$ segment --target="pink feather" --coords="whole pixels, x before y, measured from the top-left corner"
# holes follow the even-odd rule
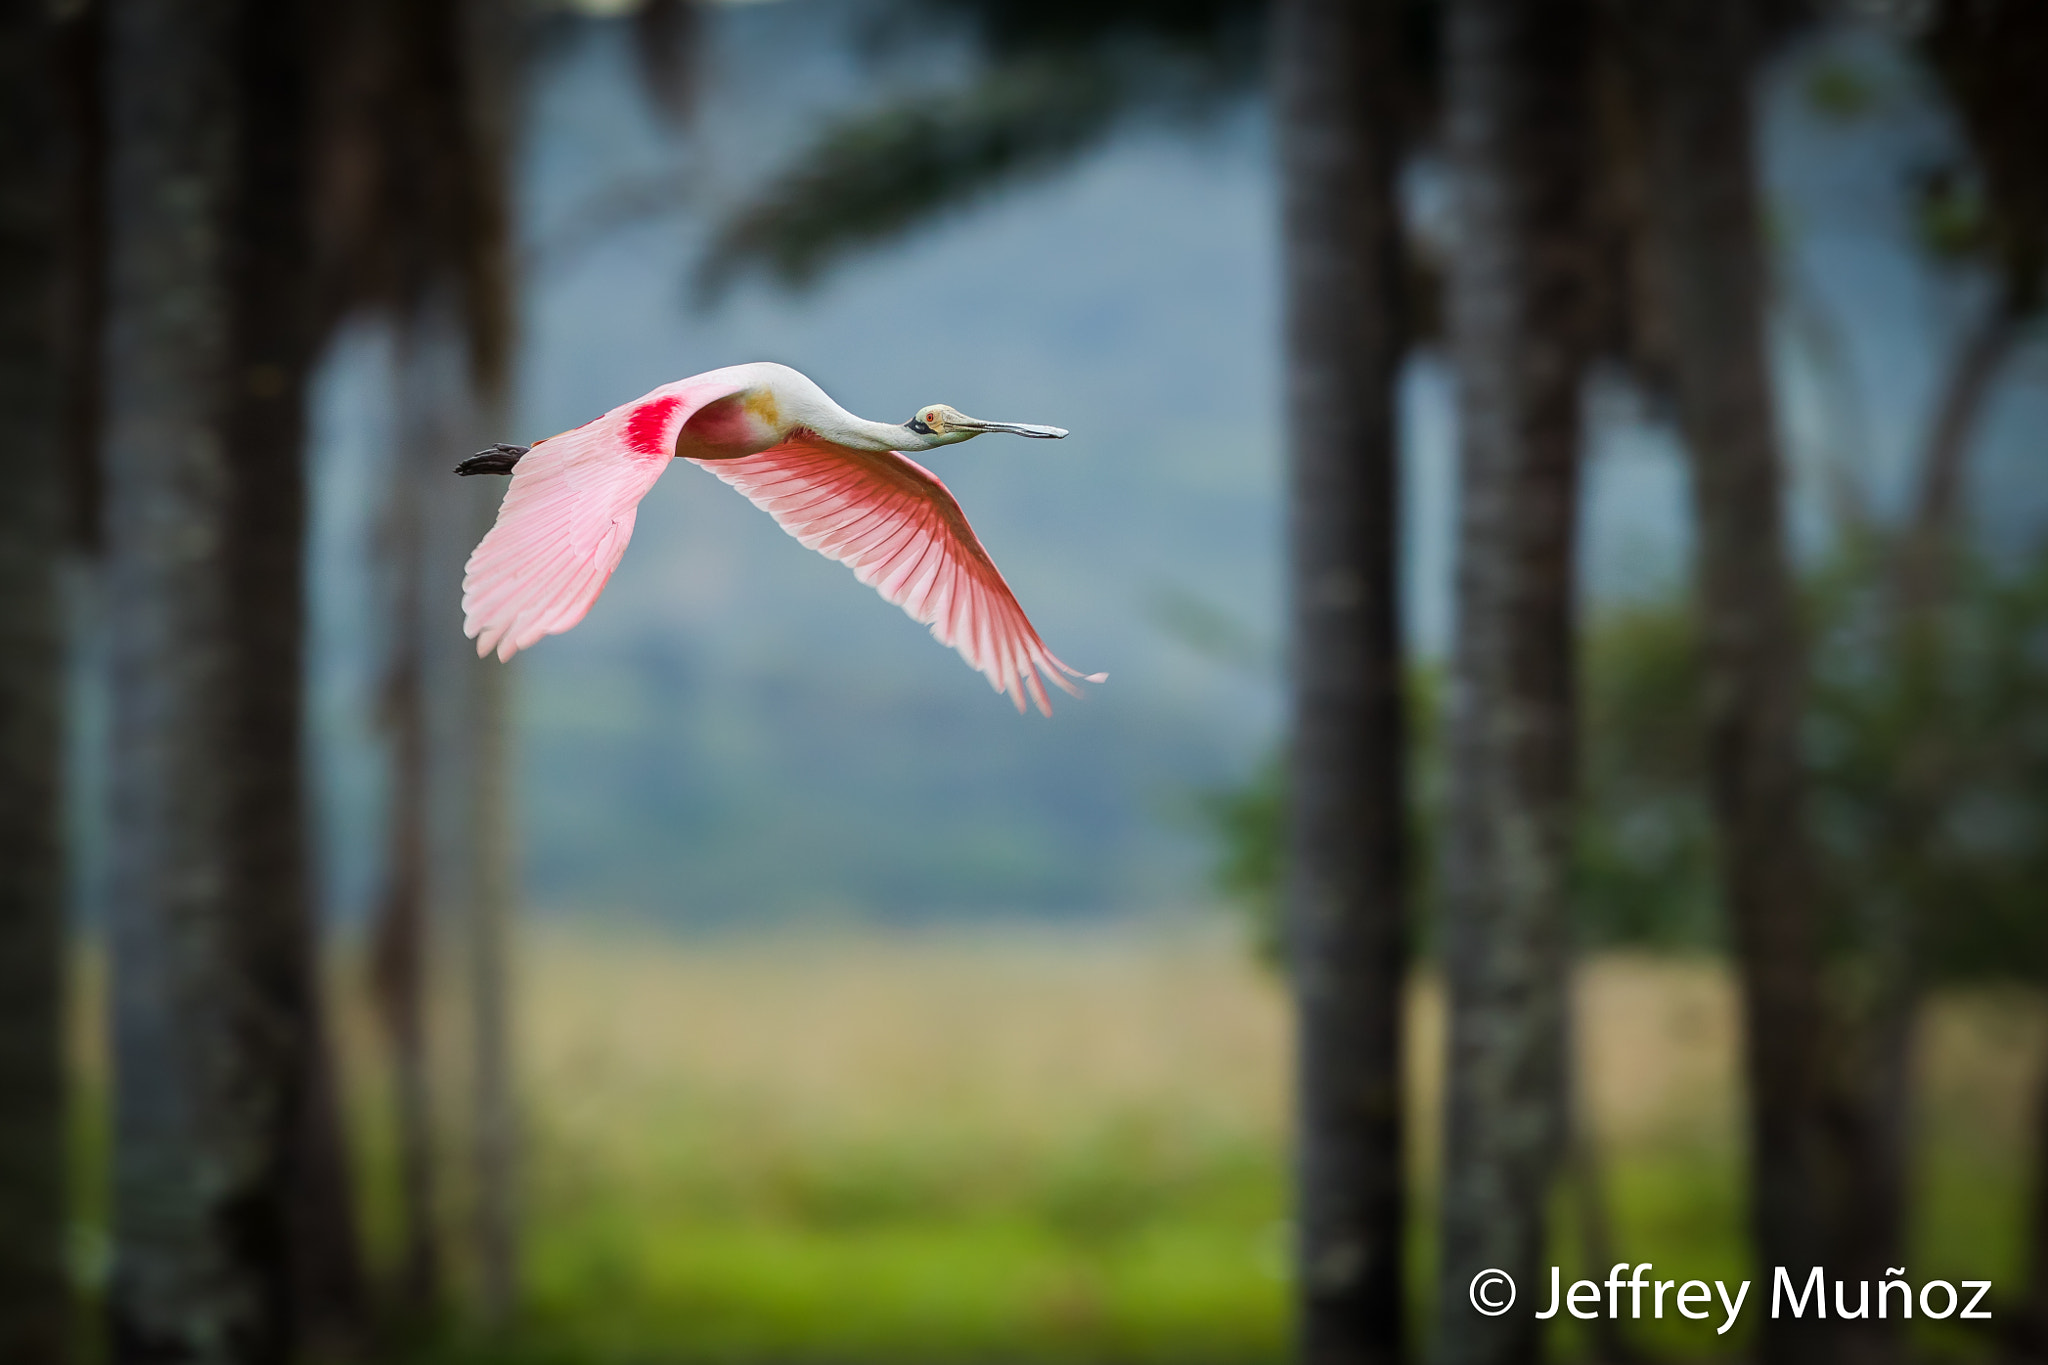
[[[706,404],[739,391],[741,384],[716,373],[662,388],[571,431],[538,443],[517,464],[495,523],[468,560],[463,585],[465,633],[476,640],[480,657],[495,650],[503,661],[547,635],[567,631],[584,617],[612,575],[631,537],[637,506],[669,465],[677,434],[689,417]]]
[[[952,495],[936,476],[900,453],[856,451],[801,432],[775,448],[730,460],[692,460],[747,496],[804,545],[852,568],[856,577],[929,629],[937,641],[954,649],[1023,712],[1028,695],[1046,715],[1051,709],[1037,675],[1078,696],[1070,677],[1099,682],[1105,675],[1082,675],[1047,650]],[[935,602],[927,584],[950,582],[951,591]]]
[[[798,429],[767,450],[734,458],[692,459],[761,507],[801,543],[839,562],[955,650],[1022,712],[1029,701],[1051,713],[1041,677],[1078,696],[1071,679],[1104,680],[1070,668],[1047,650],[950,493],[935,475],[899,453],[857,450]],[[483,656],[495,650],[501,660],[579,623],[602,592],[630,540],[638,505],[670,463],[681,429],[705,406],[745,390],[744,366],[666,385],[572,431],[537,444],[517,464],[495,524],[468,560],[463,586],[465,629]]]

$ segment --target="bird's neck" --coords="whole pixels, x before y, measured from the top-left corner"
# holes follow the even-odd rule
[[[820,436],[850,448],[869,451],[922,451],[939,443],[935,438],[918,434],[906,426],[862,419],[849,414],[830,424],[834,429],[817,431]]]

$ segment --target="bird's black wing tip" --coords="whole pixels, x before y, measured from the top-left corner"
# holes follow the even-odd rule
[[[519,460],[529,452],[530,447],[500,443],[467,458],[454,467],[454,472],[459,475],[468,476],[485,474],[510,475]]]

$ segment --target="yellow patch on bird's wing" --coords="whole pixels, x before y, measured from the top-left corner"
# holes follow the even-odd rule
[[[782,424],[773,393],[765,388],[747,392],[743,400],[743,406],[749,414],[771,430],[780,431]]]

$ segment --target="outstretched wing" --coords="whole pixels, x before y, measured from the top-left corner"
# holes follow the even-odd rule
[[[695,461],[752,500],[804,545],[850,567],[858,578],[921,623],[1024,710],[1027,692],[1043,713],[1051,712],[1039,675],[1074,695],[1080,694],[1068,679],[1085,677],[1047,651],[949,491],[933,474],[900,454],[856,451],[801,432],[781,445],[745,458]]]
[[[574,430],[538,443],[517,463],[495,523],[466,563],[462,600],[466,634],[476,640],[480,657],[495,649],[503,661],[547,635],[568,630],[582,619],[612,576],[632,534],[637,506],[672,460],[677,431],[699,407],[740,390],[742,382],[724,372],[714,372],[660,388]]]

